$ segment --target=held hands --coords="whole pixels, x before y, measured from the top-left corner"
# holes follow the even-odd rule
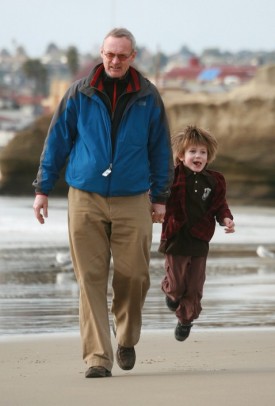
[[[152,210],[152,219],[153,223],[162,223],[164,222],[164,218],[166,210],[166,206],[163,204],[152,203],[151,212]]]
[[[48,196],[44,195],[36,195],[33,206],[35,216],[40,223],[43,224],[45,223],[45,218],[49,217],[48,216]],[[42,211],[43,214],[41,214],[41,209]]]
[[[225,227],[225,233],[234,233],[235,231],[235,225],[233,221],[229,218],[224,218],[223,223],[223,224]]]

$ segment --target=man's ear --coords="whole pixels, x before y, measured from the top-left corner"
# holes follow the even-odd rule
[[[137,51],[133,51],[130,57],[130,63],[132,63],[134,61],[137,54]]]

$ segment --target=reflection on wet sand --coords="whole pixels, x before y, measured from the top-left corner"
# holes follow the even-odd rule
[[[65,270],[56,266],[55,260],[56,250],[47,248],[37,250],[33,249],[1,250],[0,255],[0,335],[36,333],[78,331],[78,288],[72,271]],[[203,302],[203,311],[195,326],[206,328],[229,327],[275,326],[275,261],[271,258],[257,258],[255,247],[249,247],[228,251],[228,247],[224,250],[219,246],[210,253],[207,270],[207,280],[205,286]],[[176,323],[175,316],[166,308],[163,294],[160,289],[160,283],[163,276],[163,257],[154,252],[152,255],[150,271],[151,275],[151,287],[146,300],[143,315],[143,329],[173,329]],[[109,304],[112,296],[111,287],[109,287]]]

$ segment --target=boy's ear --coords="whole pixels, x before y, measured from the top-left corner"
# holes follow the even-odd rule
[[[183,162],[184,160],[184,154],[179,154],[178,157],[179,160]]]

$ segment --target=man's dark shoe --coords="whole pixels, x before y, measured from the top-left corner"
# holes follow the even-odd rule
[[[111,371],[110,371],[105,368],[101,366],[91,366],[85,373],[85,377],[88,378],[95,378],[110,377],[112,376]]]
[[[190,333],[191,327],[192,329],[193,324],[183,324],[179,322],[178,323],[175,329],[175,336],[176,340],[181,341],[183,341],[187,339]]]
[[[172,311],[175,312],[177,308],[179,305],[179,301],[174,301],[167,296],[165,298],[167,307]]]
[[[136,356],[134,347],[126,347],[118,345],[118,348],[116,354],[116,359],[118,364],[121,369],[126,370],[130,370],[134,367],[136,359]]]

